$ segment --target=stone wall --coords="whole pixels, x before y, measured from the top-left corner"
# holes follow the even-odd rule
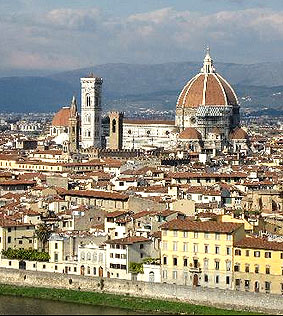
[[[160,283],[138,282],[114,279],[101,279],[97,277],[86,277],[74,275],[59,274],[44,272],[33,272],[22,270],[0,268],[0,283],[5,284],[23,286],[44,287],[51,288],[78,289],[82,291],[90,291],[129,295],[132,296],[139,296],[170,300],[176,300],[205,305],[226,308],[231,308],[244,309],[281,314],[283,311],[283,301],[281,296],[257,293],[242,292],[227,290],[198,288],[194,288],[186,286],[179,286],[171,284]]]

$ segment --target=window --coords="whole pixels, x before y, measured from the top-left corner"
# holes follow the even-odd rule
[[[226,237],[228,238],[225,238],[229,241],[233,240],[232,239],[232,235],[231,234],[227,234]]]
[[[218,284],[219,282],[219,276],[217,274],[215,278],[215,283]]]
[[[173,259],[173,265],[176,266],[177,266],[178,262],[177,258],[175,256]]]
[[[188,237],[188,232],[184,231],[183,233],[183,237],[186,238]]]
[[[235,252],[235,256],[241,256],[241,250],[240,249],[236,249]]]
[[[246,280],[244,281],[245,289],[249,289],[250,287],[250,280]]]
[[[209,239],[209,233],[205,232],[204,234],[204,238],[207,239]]]
[[[112,133],[116,133],[116,124],[117,124],[115,119],[113,119],[112,122]]]
[[[204,282],[208,282],[209,280],[208,275],[206,273],[204,276]]]
[[[143,249],[144,247],[144,245],[142,244],[140,244],[140,249]]]
[[[208,269],[208,259],[204,259],[204,269]]]
[[[226,285],[229,285],[230,283],[230,277],[228,276],[226,276]]]
[[[246,255],[248,258],[249,254],[249,250],[246,250]]]
[[[254,257],[260,257],[260,251],[254,251]]]
[[[215,270],[219,270],[220,266],[220,262],[219,261],[215,261]]]
[[[194,232],[194,238],[198,238],[198,232]]]
[[[257,265],[255,265],[255,273],[259,273],[259,266]]]
[[[283,253],[281,253],[280,256],[281,259],[283,259]]]
[[[207,253],[209,252],[209,245],[204,245],[204,252]]]
[[[163,269],[162,274],[163,279],[167,279],[167,270],[164,270]]]
[[[220,233],[215,233],[215,240],[220,240]]]
[[[265,282],[265,289],[266,293],[269,293],[271,288],[271,283],[269,282]]]
[[[231,254],[231,247],[227,247],[226,250],[227,257],[228,256],[232,255]]]
[[[193,250],[196,254],[198,251],[198,244],[194,244],[193,246]]]
[[[166,265],[167,265],[167,257],[165,257],[167,256],[163,257],[163,264]]]
[[[10,243],[11,243],[11,237],[9,235],[7,242]]]
[[[10,226],[8,229],[8,232],[12,232],[10,231],[12,230]]]
[[[265,258],[271,258],[271,252],[265,252]]]
[[[163,250],[167,251],[168,244],[167,241],[163,241]]]
[[[266,266],[266,274],[270,274],[270,267],[268,266]]]
[[[173,244],[173,251],[178,251],[178,242],[174,241]]]
[[[245,265],[245,272],[248,273],[250,272],[249,265]]]
[[[186,252],[188,251],[188,243],[183,243],[183,251]]]
[[[184,258],[184,267],[187,267],[188,263],[188,259],[186,258]]]
[[[240,279],[236,279],[235,282],[236,287],[240,287],[241,280]]]
[[[54,261],[57,262],[58,262],[58,253],[54,253]]]
[[[173,236],[176,237],[178,237],[178,231],[174,230],[173,232]]]
[[[226,271],[231,271],[231,262],[232,261],[228,260],[226,262]]]
[[[215,254],[219,254],[220,252],[220,247],[219,246],[215,246]]]
[[[235,272],[239,272],[240,270],[240,264],[235,264],[234,266],[234,270]]]
[[[167,230],[163,230],[163,233],[162,231],[163,236],[167,236]]]
[[[90,107],[91,103],[90,95],[88,93],[86,96],[86,106],[89,107]]]
[[[22,244],[24,242],[21,240],[19,240],[19,244]]]
[[[176,280],[177,278],[177,271],[173,271],[173,279]]]

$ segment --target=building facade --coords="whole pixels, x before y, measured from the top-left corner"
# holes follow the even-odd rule
[[[90,147],[101,148],[101,115],[102,107],[101,103],[102,85],[103,80],[102,79],[91,74],[90,76],[85,78],[81,78],[81,144],[82,148],[86,148]]]

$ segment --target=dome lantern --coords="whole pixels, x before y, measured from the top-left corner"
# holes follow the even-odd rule
[[[213,65],[213,61],[210,55],[210,49],[208,46],[206,50],[206,55],[204,59],[203,66],[201,70],[202,73],[206,74],[215,73],[215,69]]]

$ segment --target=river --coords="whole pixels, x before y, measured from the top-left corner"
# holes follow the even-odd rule
[[[87,305],[72,303],[68,303],[46,300],[27,298],[11,296],[0,296],[0,315],[144,315],[144,313],[140,313],[117,308],[113,308],[102,306],[97,306]]]

